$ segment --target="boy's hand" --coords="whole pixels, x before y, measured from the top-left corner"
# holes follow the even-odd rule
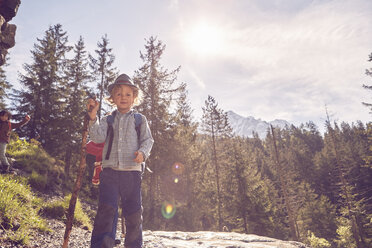
[[[91,120],[95,120],[96,119],[96,115],[99,107],[99,102],[91,98],[88,101],[87,107],[88,113],[89,116]]]
[[[142,152],[138,151],[136,151],[135,154],[136,158],[133,160],[137,163],[140,163],[144,162],[144,157]]]
[[[27,115],[23,118],[27,121],[28,121],[32,118],[28,115]]]

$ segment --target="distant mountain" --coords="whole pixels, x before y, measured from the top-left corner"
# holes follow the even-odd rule
[[[253,137],[253,132],[257,133],[260,138],[264,139],[270,126],[270,124],[274,126],[275,127],[284,128],[287,124],[289,127],[290,123],[284,120],[276,119],[272,121],[268,122],[267,121],[263,121],[260,119],[255,119],[255,118],[251,116],[245,117],[239,115],[232,111],[228,111],[227,114],[230,125],[232,128],[234,133],[239,136],[248,137]]]

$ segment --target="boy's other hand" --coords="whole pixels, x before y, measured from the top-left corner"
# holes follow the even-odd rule
[[[96,116],[99,106],[99,102],[91,98],[88,101],[87,107],[88,113],[89,116],[91,120],[93,120],[97,117]]]
[[[144,157],[142,152],[138,151],[137,151],[133,154],[136,156],[134,160],[136,163],[140,163],[144,162]]]
[[[23,118],[27,121],[28,121],[32,118],[28,115],[27,115]]]

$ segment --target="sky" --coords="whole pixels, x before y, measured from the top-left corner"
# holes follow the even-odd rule
[[[16,16],[9,22],[17,25],[16,45],[9,50],[9,66],[5,68],[8,80],[17,88],[21,87],[18,82],[18,74],[24,72],[22,65],[31,62],[31,51],[38,38],[43,38],[46,30],[52,25],[60,24],[67,33],[71,45],[76,44],[80,36],[83,37],[87,51],[92,55],[105,34],[116,57],[115,65],[121,73],[126,73],[131,76],[144,63],[140,58],[140,51],[144,52],[146,41],[152,36],[163,42],[166,46],[161,62],[164,68],[171,70],[181,66],[177,81],[186,83],[190,101],[196,121],[200,118],[205,101],[209,95],[214,97],[222,110],[234,112],[245,117],[252,116],[258,119],[269,121],[283,119],[295,125],[312,121],[320,128],[324,127],[327,109],[332,121],[354,123],[359,120],[365,123],[371,121],[369,109],[360,102],[372,102],[371,92],[363,88],[363,84],[372,85],[372,78],[365,75],[366,69],[372,68],[372,62],[367,62],[372,51],[372,1],[368,0],[190,0],[63,0],[23,0]]]

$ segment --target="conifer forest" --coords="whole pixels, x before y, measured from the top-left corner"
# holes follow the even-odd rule
[[[150,156],[146,163],[148,170],[144,173],[142,186],[144,213],[144,229],[159,230],[197,231],[202,230],[218,231],[227,230],[242,233],[261,235],[286,240],[295,240],[307,243],[311,239],[316,239],[326,247],[372,247],[372,123],[334,121],[325,112],[324,134],[311,120],[298,126],[291,125],[283,129],[272,127],[268,129],[266,139],[260,139],[256,134],[252,138],[235,136],[230,126],[225,111],[219,107],[218,99],[208,96],[202,109],[202,118],[196,121],[188,97],[187,82],[178,82],[177,75],[182,69],[180,65],[167,69],[162,64],[162,56],[166,51],[166,45],[156,37],[150,37],[144,41],[144,48],[139,54],[143,64],[130,75],[143,93],[141,104],[136,109],[147,117],[155,142]],[[71,192],[72,182],[76,177],[80,153],[82,124],[86,109],[87,99],[94,96],[102,105],[98,116],[102,117],[113,109],[105,101],[108,86],[120,72],[115,66],[115,51],[110,46],[109,38],[106,34],[98,41],[95,51],[87,51],[82,36],[75,44],[69,40],[68,34],[59,23],[49,27],[42,36],[36,40],[30,54],[31,62],[23,64],[23,71],[18,78],[21,87],[17,90],[5,79],[6,65],[0,67],[0,107],[10,109],[16,122],[28,114],[32,117],[29,123],[16,131],[20,139],[37,142],[49,155],[59,161],[61,184],[66,193]],[[94,187],[86,179],[80,197],[97,200]],[[372,103],[364,103],[360,107],[372,111]],[[372,87],[372,77],[369,85],[364,85],[365,90],[370,91]],[[372,50],[370,55],[366,54],[372,67]],[[363,87],[362,82],[354,82],[356,87]],[[372,76],[372,69],[367,68],[367,75]]]

